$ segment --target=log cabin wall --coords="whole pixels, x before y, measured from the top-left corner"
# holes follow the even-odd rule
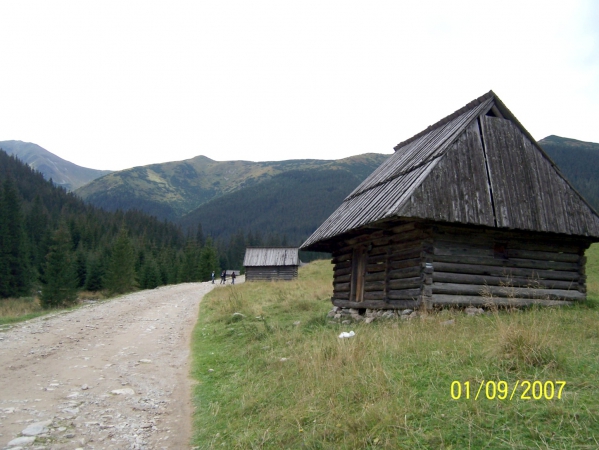
[[[432,303],[436,305],[523,305],[534,304],[553,305],[562,304],[566,301],[579,301],[586,299],[586,279],[584,271],[585,261],[584,252],[591,242],[578,238],[538,233],[484,229],[437,225],[433,227],[432,282]]]
[[[333,254],[334,275],[332,303],[336,306],[361,309],[399,309],[419,307],[427,294],[430,299],[431,292],[425,288],[426,283],[432,283],[432,276],[427,274],[427,266],[432,260],[432,228],[418,223],[408,223],[381,230],[368,232],[357,237],[345,240]]]
[[[246,281],[255,281],[292,280],[298,278],[298,266],[248,266],[246,269]]]

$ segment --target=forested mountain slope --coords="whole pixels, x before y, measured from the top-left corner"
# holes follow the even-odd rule
[[[205,246],[203,237],[186,239],[177,226],[156,219],[138,211],[108,212],[85,203],[78,197],[44,179],[43,175],[13,156],[0,150],[0,298],[29,295],[41,288],[43,298],[46,287],[53,285],[57,292],[74,292],[78,289],[99,290],[106,289],[118,292],[130,290],[137,285],[141,287],[155,287],[159,285],[209,278],[210,271],[218,268],[218,256],[209,241]],[[128,277],[126,286],[116,284],[124,274]],[[201,256],[207,256],[206,264],[202,265]]]
[[[599,144],[580,141],[573,139],[565,138],[551,135],[538,142],[541,146],[558,166],[562,172],[571,183],[596,210],[599,211]]]
[[[109,170],[98,170],[82,167],[61,158],[36,144],[13,140],[7,141],[0,141],[0,149],[4,150],[7,154],[16,156],[20,160],[24,162],[36,170],[42,173],[46,180],[51,180],[56,184],[63,187],[68,191],[72,191],[86,184],[95,179],[112,172]]]
[[[345,170],[295,170],[282,173],[258,184],[222,196],[204,204],[178,221],[185,228],[194,229],[200,222],[204,231],[214,237],[226,239],[239,230],[250,230],[263,236],[278,235],[281,239],[285,238],[285,244],[298,245],[318,227],[339,205],[343,199],[363,180]]]
[[[279,174],[290,171],[307,170],[337,170],[349,177],[364,178],[386,159],[389,155],[367,154],[338,160],[294,160],[267,162],[233,161],[214,161],[202,155],[189,160],[157,164],[129,169],[113,173],[96,180],[75,192],[89,203],[109,210],[138,208],[161,219],[174,220],[192,211],[204,203],[222,196],[257,185]]]

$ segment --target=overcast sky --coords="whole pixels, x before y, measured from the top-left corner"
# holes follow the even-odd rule
[[[538,141],[551,134],[599,143],[599,2],[587,1],[337,1],[261,1],[48,1],[4,0],[0,4],[0,140],[20,140],[35,143],[71,162],[95,169],[120,169],[205,155],[216,160],[336,159],[367,152],[390,153],[395,145],[492,89]]]

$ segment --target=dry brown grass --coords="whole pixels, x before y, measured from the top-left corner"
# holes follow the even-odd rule
[[[25,320],[45,313],[38,298],[34,297],[25,297],[23,298],[9,298],[0,300],[0,323],[9,323],[21,320]]]

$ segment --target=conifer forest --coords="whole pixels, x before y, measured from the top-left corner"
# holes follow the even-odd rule
[[[212,271],[219,274],[222,269],[241,269],[246,245],[279,245],[286,240],[278,236],[265,236],[240,230],[226,240],[214,240],[203,232],[201,224],[195,230],[184,232],[180,226],[135,210],[109,212],[85,203],[75,195],[45,179],[42,174],[14,157],[0,150],[0,298],[18,297],[38,295],[44,308],[67,306],[75,302],[79,291],[104,291],[112,295],[140,289],[149,289],[169,284],[210,280]]]

